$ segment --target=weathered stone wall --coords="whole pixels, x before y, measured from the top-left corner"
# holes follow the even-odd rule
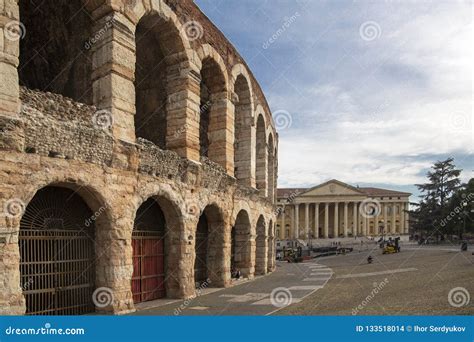
[[[66,77],[53,89],[63,95],[19,87],[18,72],[19,41],[11,38],[12,29],[6,25],[21,18],[16,0],[0,0],[0,28],[10,39],[0,40],[0,73],[4,81],[0,85],[0,242],[0,314],[21,314],[26,310],[20,282],[18,234],[21,218],[25,208],[38,190],[49,185],[67,187],[77,192],[96,215],[96,287],[109,287],[115,300],[101,311],[122,314],[134,310],[130,281],[133,270],[131,240],[135,216],[140,205],[150,198],[156,199],[167,218],[169,233],[167,237],[167,272],[173,272],[166,285],[168,297],[186,298],[194,295],[195,234],[200,214],[209,213],[212,249],[209,261],[213,286],[230,286],[231,231],[239,216],[249,217],[237,225],[246,233],[239,237],[246,247],[246,254],[242,256],[246,275],[253,278],[258,254],[258,273],[263,274],[274,269],[272,242],[275,218],[273,194],[256,189],[256,146],[261,146],[267,159],[267,137],[272,136],[276,155],[277,137],[269,109],[261,90],[240,56],[225,38],[191,1],[114,1],[92,0],[84,2],[94,22],[95,39],[89,41],[92,58],[91,89],[93,107],[61,95],[74,96],[83,83]],[[165,143],[142,139],[135,131],[135,26],[144,15],[158,16],[162,22],[157,35],[167,48],[166,65],[166,130]],[[211,60],[215,72],[220,72],[219,85],[210,96],[209,155],[199,156],[199,130],[201,71],[204,60]],[[250,133],[235,140],[234,107],[240,102],[233,86],[240,74],[237,92],[241,95],[244,79],[249,89],[241,99],[248,108],[237,111],[244,116],[240,128]],[[242,178],[234,179],[234,142],[238,143],[243,140],[245,148],[239,165]],[[186,22],[196,19],[204,29],[198,40],[186,34]],[[265,134],[256,135],[256,117],[264,115]],[[60,89],[68,84],[78,84],[72,94]],[[70,72],[68,76],[86,77],[82,70],[78,73]],[[256,243],[258,219],[260,228],[258,247]]]

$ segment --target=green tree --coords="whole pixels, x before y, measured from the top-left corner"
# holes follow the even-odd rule
[[[462,170],[456,168],[453,157],[445,160],[435,162],[431,169],[427,174],[428,182],[423,184],[416,184],[421,193],[420,198],[420,202],[416,209],[411,213],[416,221],[415,226],[419,230],[427,233],[432,232],[438,237],[440,234],[441,222],[449,212],[449,206],[452,196],[457,193],[461,186],[461,182],[459,178]]]
[[[458,191],[451,197],[448,208],[449,209],[449,213],[445,220],[446,232],[449,234],[458,234],[459,238],[462,239],[465,232],[474,232],[474,178],[471,178],[467,183],[462,185]],[[447,218],[449,215],[449,221]]]

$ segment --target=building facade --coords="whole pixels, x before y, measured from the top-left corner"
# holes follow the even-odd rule
[[[410,193],[369,187],[355,187],[336,180],[332,180],[311,188],[283,189],[278,189],[277,206],[278,215],[276,229],[276,239],[310,239],[333,238],[361,236],[398,236],[408,234],[408,206]]]
[[[0,209],[0,314],[43,314],[122,313],[134,311],[137,303],[165,297],[186,298],[193,297],[197,286],[225,287],[231,285],[231,267],[239,269],[245,278],[270,272],[275,268],[274,234],[278,139],[269,107],[262,91],[245,62],[235,49],[191,0],[78,0],[32,1],[0,0],[0,25],[3,37],[0,41]]]

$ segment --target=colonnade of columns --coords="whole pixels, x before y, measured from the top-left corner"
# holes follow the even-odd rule
[[[401,201],[381,202],[379,207],[373,212],[367,213],[362,201],[333,201],[331,202],[310,202],[283,204],[279,221],[279,227],[277,227],[277,238],[298,239],[347,237],[350,236],[357,236],[378,235],[382,233],[389,234],[408,234],[408,215],[405,210],[408,210],[408,202]]]

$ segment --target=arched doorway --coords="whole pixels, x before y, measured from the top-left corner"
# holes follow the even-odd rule
[[[132,291],[134,303],[148,301],[164,297],[166,294],[165,285],[165,232],[166,222],[164,214],[159,205],[153,198],[150,198],[142,204],[137,211],[132,236],[133,260]]]
[[[200,217],[198,223],[196,233],[195,252],[194,275],[195,283],[196,287],[201,287],[204,283],[208,284],[208,259],[209,239],[209,235],[208,222],[205,212]]]
[[[266,230],[266,225],[264,217],[261,215],[257,222],[256,230],[257,234],[256,239],[256,253],[255,270],[255,274],[260,275],[267,273],[267,256],[268,252]]]
[[[79,194],[67,188],[55,186],[48,186],[38,191],[27,206],[20,222],[19,238],[21,287],[26,300],[26,315],[77,315],[95,312],[95,307],[92,299],[95,286],[95,253],[94,249],[95,227],[94,214]]]
[[[254,265],[252,262],[252,252],[251,229],[250,220],[248,214],[245,210],[241,210],[238,214],[233,228],[231,232],[231,269],[236,269],[240,271],[245,278],[253,275],[254,269]]]
[[[274,232],[274,225],[272,220],[270,220],[268,228],[268,247],[267,266],[267,270],[268,272],[272,272],[274,268],[275,262],[275,235],[278,239],[279,235],[279,231]]]

